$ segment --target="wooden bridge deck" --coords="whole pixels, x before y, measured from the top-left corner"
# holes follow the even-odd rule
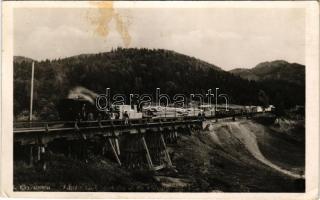
[[[175,118],[168,118],[146,119],[130,119],[126,125],[124,120],[114,120],[94,121],[72,122],[25,122],[15,123],[13,131],[14,135],[14,141],[24,144],[33,143],[41,136],[42,143],[46,143],[55,139],[60,138],[73,139],[79,137],[78,133],[84,134],[87,137],[93,137],[98,135],[110,137],[131,134],[138,134],[145,133],[148,131],[163,131],[164,129],[171,130],[182,128],[191,128],[197,126],[202,126],[202,120],[197,117],[179,117]]]

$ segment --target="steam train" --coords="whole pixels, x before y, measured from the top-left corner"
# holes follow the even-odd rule
[[[264,112],[257,106],[230,106],[228,110],[222,109],[222,107],[216,110],[211,107],[205,106],[206,108],[199,107],[199,108],[188,109],[169,107],[156,106],[145,108],[146,107],[140,108],[136,105],[125,105],[113,106],[109,108],[109,111],[99,111],[94,103],[85,98],[77,97],[79,98],[73,98],[61,99],[57,107],[59,114],[61,120],[66,121],[94,121],[101,120],[120,119],[124,119],[124,113],[127,113],[130,119],[149,118],[168,117],[195,116],[199,116],[199,112],[206,116],[225,117],[239,115],[244,115],[259,112]]]

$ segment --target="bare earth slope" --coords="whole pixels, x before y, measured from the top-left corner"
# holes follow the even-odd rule
[[[305,163],[304,140],[294,139],[298,133],[300,138],[304,137],[304,129],[296,129],[295,124],[288,130],[283,131],[281,127],[274,127],[274,125],[263,125],[254,121],[238,121],[234,122],[222,122],[216,123],[212,122],[208,131],[190,136],[183,136],[178,144],[181,149],[176,149],[177,155],[174,159],[179,173],[197,182],[196,186],[209,191],[240,192],[304,192],[304,165]]]
[[[233,122],[223,123],[215,126],[212,132],[210,133],[213,138],[216,138],[217,143],[223,147],[230,145],[230,140],[236,142],[234,143],[239,143],[244,145],[246,151],[251,152],[252,156],[264,164],[286,175],[290,176],[294,178],[300,178],[301,175],[291,171],[285,169],[275,164],[264,156],[259,147],[257,137],[262,143],[266,143],[263,145],[268,145],[267,142],[270,141],[270,136],[267,129],[262,125],[254,123],[250,121],[249,122],[245,121],[246,122]],[[273,146],[270,143],[269,146]],[[229,140],[227,143],[226,140]]]

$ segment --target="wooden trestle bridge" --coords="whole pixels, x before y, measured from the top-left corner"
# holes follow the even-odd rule
[[[112,157],[120,166],[132,169],[145,169],[158,170],[165,167],[172,167],[173,165],[168,150],[167,145],[176,143],[180,134],[191,134],[193,131],[202,130],[206,119],[195,117],[174,117],[172,118],[140,119],[131,119],[127,122],[123,120],[86,121],[78,122],[71,121],[67,122],[18,122],[14,123],[14,158],[23,160],[31,166],[40,166],[44,171],[46,168],[46,164],[50,158],[49,152],[56,153],[61,153],[71,158],[87,160],[89,151],[97,154]],[[219,118],[226,118],[226,116]]]

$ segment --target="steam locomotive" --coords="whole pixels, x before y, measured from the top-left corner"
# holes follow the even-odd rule
[[[94,104],[90,101],[84,98],[69,98],[65,99],[61,99],[57,106],[58,111],[60,119],[64,121],[91,121],[102,120],[119,119],[123,119],[123,114],[126,113],[130,116],[131,119],[136,118],[142,118],[142,113],[138,111],[137,105],[122,105],[109,107],[108,111],[99,111]]]
[[[88,100],[79,98],[77,99],[72,99],[66,98],[68,99],[61,99],[57,106],[57,107],[59,114],[60,119],[64,121],[86,120],[89,120],[89,118],[97,119],[102,113],[97,110],[95,106],[90,102]]]

